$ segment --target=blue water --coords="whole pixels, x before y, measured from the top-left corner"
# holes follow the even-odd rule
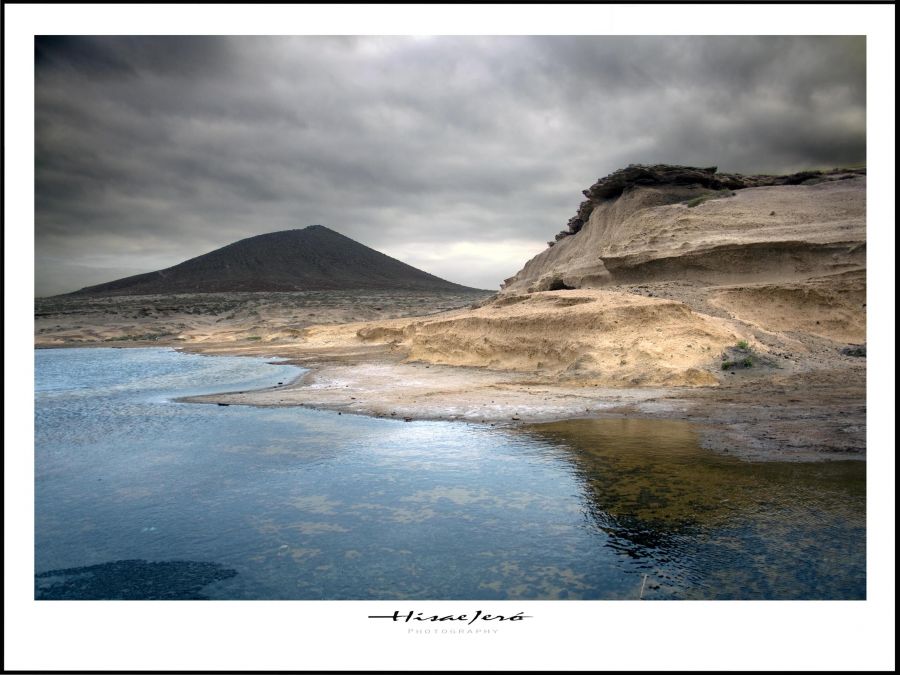
[[[173,402],[177,396],[273,386],[298,376],[300,369],[255,358],[186,355],[167,349],[62,349],[35,351],[35,547],[36,597],[206,597],[216,599],[474,599],[865,598],[865,513],[863,462],[804,465],[746,463],[702,451],[689,424],[626,420],[586,420],[504,429],[453,422],[405,422],[297,408],[258,408]]]

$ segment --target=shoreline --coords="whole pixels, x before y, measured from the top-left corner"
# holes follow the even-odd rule
[[[183,398],[184,402],[283,407],[300,407],[385,418],[458,421],[510,426],[588,417],[686,420],[698,427],[703,448],[750,460],[809,461],[866,458],[866,360],[843,355],[838,348],[852,336],[840,332],[865,330],[839,313],[831,324],[820,303],[801,315],[810,326],[783,326],[780,332],[724,311],[709,300],[737,287],[661,283],[605,290],[573,290],[506,296],[474,308],[458,307],[436,314],[415,302],[414,314],[408,297],[354,310],[345,302],[328,311],[329,323],[311,323],[323,315],[297,321],[294,309],[280,307],[267,295],[254,300],[265,312],[201,318],[189,313],[153,319],[139,328],[125,326],[133,306],[124,306],[113,321],[100,314],[77,313],[64,319],[44,319],[50,326],[36,331],[34,348],[168,348],[185,353],[272,358],[307,369],[294,382],[266,389]],[[857,289],[859,274],[836,276],[835,288]],[[753,368],[724,368],[724,364],[752,354]],[[369,310],[379,310],[382,318],[368,319]],[[206,298],[211,309],[224,299]]]
[[[480,368],[401,362],[400,356],[373,347],[350,354],[298,353],[286,345],[249,346],[158,343],[92,344],[83,346],[123,349],[160,347],[202,356],[241,356],[283,359],[282,363],[307,369],[289,382],[269,388],[173,398],[174,402],[261,407],[295,407],[396,420],[461,422],[499,427],[579,419],[615,419],[628,418],[689,421],[696,428],[701,448],[749,461],[817,462],[822,461],[865,460],[865,399],[851,382],[847,391],[836,390],[826,371],[820,382],[809,382],[814,373],[790,376],[778,384],[759,378],[713,387],[674,387],[616,388],[534,381],[534,374],[496,371]]]
[[[347,358],[292,355],[278,349],[204,350],[198,345],[188,349],[176,348],[184,353],[283,358],[285,364],[307,369],[292,381],[268,389],[179,397],[179,402],[267,407],[301,407],[332,412],[406,421],[445,421],[504,427],[578,419],[615,419],[628,418],[689,421],[697,430],[701,448],[750,461],[783,461],[806,462],[852,460],[865,461],[865,406],[852,382],[846,390],[835,390],[831,379],[792,376],[777,385],[760,379],[713,387],[668,387],[616,388],[537,382],[529,374],[501,372],[478,368],[401,362],[397,355],[372,354]]]

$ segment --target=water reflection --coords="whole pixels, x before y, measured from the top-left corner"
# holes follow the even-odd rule
[[[701,449],[695,428],[686,422],[636,419],[582,419],[526,426],[528,434],[566,452],[583,489],[585,513],[597,529],[609,536],[606,546],[641,563],[651,579],[650,590],[658,597],[847,597],[865,598],[865,462],[855,461],[807,463],[785,462],[749,462]]]
[[[153,592],[142,597],[205,596],[217,599],[637,599],[643,584],[645,598],[859,598],[865,596],[864,463],[750,464],[700,450],[692,427],[684,423],[634,420],[579,420],[511,429],[447,422],[405,422],[295,408],[271,409],[174,403],[172,399],[189,391],[270,386],[291,376],[290,369],[245,358],[184,356],[167,350],[50,350],[36,354],[35,447],[35,597],[120,597],[145,581]],[[218,569],[237,573],[200,586]]]

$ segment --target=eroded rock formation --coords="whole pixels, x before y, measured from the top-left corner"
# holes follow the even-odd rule
[[[694,279],[706,281],[760,278],[772,273],[803,277],[810,271],[844,271],[864,266],[865,244],[865,169],[802,172],[784,176],[717,173],[717,167],[702,168],[672,165],[631,165],[599,180],[583,193],[587,198],[547,250],[530,260],[518,274],[503,283],[503,292],[541,291],[557,288],[589,288],[650,279]]]

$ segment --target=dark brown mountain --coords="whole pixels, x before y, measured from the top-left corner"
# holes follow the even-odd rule
[[[221,292],[269,292],[360,289],[442,291],[464,292],[476,290],[447,281],[394,259],[321,225],[313,225],[305,228],[268,233],[244,239],[163,270],[132,276],[82,289],[72,294],[99,296]]]

